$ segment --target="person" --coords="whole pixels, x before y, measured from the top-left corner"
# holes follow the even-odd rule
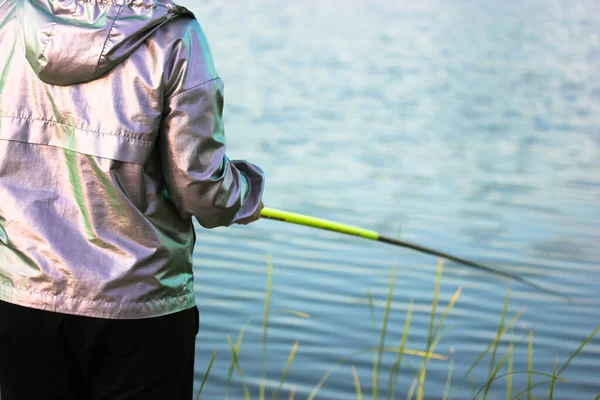
[[[216,72],[207,39],[193,13],[169,0],[0,0],[0,391],[2,400],[55,399],[79,400],[188,399],[193,397],[194,350],[199,321],[193,286],[192,254],[196,237],[192,218],[205,228],[251,223],[261,217],[264,171],[249,162],[228,159],[223,124],[223,84]]]

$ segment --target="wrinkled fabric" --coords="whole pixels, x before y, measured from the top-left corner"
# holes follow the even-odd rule
[[[192,255],[195,239],[192,217],[206,228],[226,226],[254,214],[261,200],[264,183],[261,168],[247,162],[230,160],[225,154],[226,144],[223,123],[223,84],[215,70],[208,43],[192,12],[167,0],[87,1],[65,0],[0,0],[0,300],[23,306],[69,314],[116,319],[146,318],[174,313],[194,306]]]

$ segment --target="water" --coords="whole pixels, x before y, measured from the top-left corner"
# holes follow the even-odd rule
[[[520,274],[546,287],[570,295],[571,303],[513,282],[508,318],[525,308],[512,333],[516,344],[515,371],[527,369],[527,334],[534,329],[534,370],[551,374],[556,357],[560,367],[600,322],[600,205],[600,3],[593,1],[529,0],[525,1],[423,0],[416,2],[351,0],[344,2],[306,0],[299,2],[228,0],[184,3],[197,14],[210,41],[219,73],[226,83],[225,114],[230,157],[250,159],[263,167],[268,178],[265,205],[364,227],[412,241]],[[262,327],[268,254],[272,255],[274,272],[267,354],[267,394],[277,387],[292,345],[298,340],[299,347],[280,398],[288,398],[293,387],[297,398],[306,398],[320,379],[339,359],[377,342],[393,264],[398,270],[386,345],[399,346],[409,301],[415,300],[407,347],[423,350],[426,342],[437,263],[434,257],[341,235],[266,220],[249,226],[199,231],[195,255],[197,300],[201,311],[201,329],[197,343],[196,381],[198,386],[214,350],[218,356],[204,390],[204,398],[223,398],[230,358],[227,334],[235,341],[238,331],[250,317],[258,317],[245,334],[239,360],[252,398],[258,398],[262,364]],[[435,351],[455,358],[453,382],[457,382],[496,335],[508,283],[489,275],[451,263],[445,263],[440,296],[441,310],[460,286],[462,294],[444,325],[452,326]],[[593,339],[562,375],[572,383],[559,383],[554,396],[560,399],[590,399],[600,393],[600,339]],[[355,366],[366,397],[371,397],[373,356],[366,353],[335,370],[318,394],[321,399],[356,399],[351,367]],[[449,362],[432,361],[427,376],[426,399],[442,399]],[[413,378],[408,367],[419,368],[422,360],[405,355],[396,395],[405,399]],[[388,373],[396,355],[385,354],[381,376],[382,398],[387,398]],[[477,389],[487,381],[488,357],[473,372]],[[492,387],[489,398],[506,398],[506,377]],[[244,398],[239,376],[235,372],[229,398]],[[513,396],[528,385],[525,375],[514,375]],[[372,325],[368,299],[369,290],[375,300],[377,328]],[[471,398],[470,377],[454,398]],[[309,320],[276,311],[295,310],[311,314]],[[504,353],[511,335],[506,334],[496,360]],[[548,384],[534,394],[548,398]]]

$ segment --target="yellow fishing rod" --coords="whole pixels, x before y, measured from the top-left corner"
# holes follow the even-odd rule
[[[496,269],[443,252],[428,248],[420,245],[405,241],[384,236],[374,231],[360,228],[327,220],[265,207],[261,212],[261,218],[279,221],[336,232],[368,239],[415,250],[424,253],[440,257],[508,279],[517,281],[534,288],[547,293],[564,297],[562,294],[542,287],[535,283],[518,275]]]

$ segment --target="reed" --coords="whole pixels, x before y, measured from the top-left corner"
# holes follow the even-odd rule
[[[454,358],[453,349],[451,348],[450,364],[449,365],[447,377],[444,394],[443,400],[447,400],[448,398],[449,393],[451,385],[451,380],[453,372]]]
[[[507,378],[507,388],[506,390],[507,400],[511,400],[512,398],[512,381],[513,363],[514,351],[513,334],[511,334],[511,335],[508,352],[509,351],[508,365],[507,368],[508,375]]]
[[[558,362],[558,358],[556,358],[556,359],[553,370],[553,378],[552,376],[550,391],[549,396],[549,400],[553,400],[554,389],[556,380],[556,369]]]
[[[356,370],[354,366],[353,365],[352,369],[355,386],[355,387],[357,394],[357,399],[359,400],[363,400],[363,396],[359,377]]]
[[[277,390],[273,395],[273,400],[277,400],[278,396],[282,389],[286,378],[292,363],[294,359],[299,345],[299,341],[296,341],[293,346],[288,357],[284,370],[280,379],[280,381],[279,386]]]
[[[204,375],[203,378],[202,382],[196,397],[196,400],[199,400],[207,379],[209,375],[217,355],[216,351],[212,357],[207,369],[207,370]]]
[[[405,324],[402,336],[400,345],[400,349],[396,362],[394,363],[390,372],[388,387],[388,400],[393,400],[393,393],[395,393],[395,389],[401,365],[403,353],[405,347],[411,321],[413,305],[413,301],[411,299],[405,320]]]
[[[308,396],[308,400],[314,400],[331,375],[343,365],[351,365],[351,380],[358,400],[363,400],[365,391],[361,384],[359,373],[351,363],[359,356],[372,352],[373,356],[371,399],[376,400],[383,395],[380,383],[382,373],[389,373],[386,396],[388,400],[398,398],[397,383],[405,355],[421,360],[421,367],[416,369],[409,364],[406,373],[414,375],[410,386],[401,389],[409,400],[416,394],[416,400],[424,400],[427,378],[427,371],[432,361],[447,362],[448,370],[444,394],[427,394],[433,398],[451,399],[469,379],[471,384],[471,399],[476,400],[487,400],[493,383],[506,378],[506,399],[513,399],[525,396],[529,399],[533,398],[533,389],[547,385],[549,399],[553,400],[557,383],[570,383],[561,375],[575,358],[600,330],[600,325],[586,338],[558,370],[558,358],[550,374],[533,370],[533,329],[529,333],[527,339],[527,369],[523,371],[514,371],[515,344],[512,332],[507,347],[496,363],[500,349],[499,345],[508,331],[513,331],[515,323],[525,313],[523,308],[511,317],[509,313],[510,287],[508,288],[494,339],[479,355],[460,379],[454,385],[452,378],[455,360],[454,351],[450,357],[434,352],[444,336],[452,327],[445,327],[444,323],[459,299],[462,290],[458,287],[438,319],[439,297],[444,262],[440,260],[434,286],[427,338],[423,350],[406,348],[413,310],[413,300],[409,302],[399,347],[386,346],[386,341],[393,300],[396,272],[395,264],[392,269],[380,328],[378,332],[373,298],[369,290],[367,295],[372,325],[378,337],[371,346],[357,350],[341,358],[330,367],[317,383]],[[269,256],[264,312],[251,318],[240,328],[235,345],[229,335],[226,336],[231,353],[231,359],[225,387],[225,398],[228,398],[234,370],[239,377],[245,400],[251,400],[251,395],[239,359],[244,336],[249,326],[262,316],[262,351],[259,399],[264,400],[267,394],[267,346],[270,315],[278,313],[290,314],[300,318],[310,318],[310,315],[298,311],[282,310],[271,310],[271,295],[273,284],[273,264]],[[277,400],[283,390],[299,347],[299,341],[294,341],[277,386],[270,394],[273,400]],[[489,361],[487,377],[481,386],[477,384],[475,369],[489,354]],[[527,375],[527,386],[513,396],[515,375]],[[195,399],[200,397],[216,357],[214,353]],[[384,353],[396,353],[396,359],[389,368],[383,363]],[[291,388],[288,399],[293,399],[297,393],[296,388]],[[533,384],[533,376],[548,379]]]
[[[531,388],[532,384],[533,361],[533,330],[530,330],[529,336],[528,349],[528,387]],[[532,400],[532,396],[531,391],[530,389],[527,393],[527,398],[528,400]],[[552,379],[554,380],[554,375]]]
[[[380,341],[375,364],[373,370],[373,399],[377,400],[379,395],[379,370],[381,366],[382,359],[385,340],[387,329],[388,320],[390,311],[395,281],[396,267],[394,264],[392,271],[384,315],[380,337]]]

